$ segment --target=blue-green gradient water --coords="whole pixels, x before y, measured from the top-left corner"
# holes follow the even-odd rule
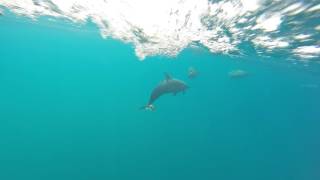
[[[131,45],[111,39],[102,39],[96,29],[90,24],[78,29],[62,22],[60,26],[53,27],[49,26],[50,22],[41,19],[38,23],[8,16],[0,18],[0,180],[7,180],[182,180],[320,180],[320,116],[319,65],[310,63],[308,67],[300,63],[295,65],[277,56],[264,60],[256,56],[233,57],[210,53],[205,50],[186,49],[177,57],[150,57],[142,61],[138,60]],[[162,96],[155,104],[157,108],[156,112],[140,111],[140,107],[146,104],[153,88],[163,79],[163,72],[170,72],[173,77],[186,81],[191,88],[184,94]],[[242,78],[233,79],[228,76],[229,72],[238,69],[246,70],[250,75]],[[191,81],[187,77],[187,71],[190,66],[195,67],[199,72],[199,76]]]

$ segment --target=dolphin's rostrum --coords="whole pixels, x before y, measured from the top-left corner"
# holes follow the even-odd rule
[[[183,94],[188,87],[188,86],[186,83],[180,80],[172,78],[168,73],[165,73],[165,80],[161,81],[159,85],[154,88],[152,92],[147,105],[142,107],[141,109],[150,110],[152,111],[156,109],[155,108],[153,104],[160,96],[171,93],[174,95],[175,95],[180,92],[183,92]]]

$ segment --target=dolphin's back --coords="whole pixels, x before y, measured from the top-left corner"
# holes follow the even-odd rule
[[[171,80],[166,80],[162,81],[156,88],[155,87],[151,94],[148,104],[153,104],[154,101],[164,94],[171,93],[177,93],[177,92],[185,90],[186,86],[187,87],[185,83],[182,81],[174,79],[169,79]]]

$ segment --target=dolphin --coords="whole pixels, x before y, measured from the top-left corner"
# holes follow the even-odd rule
[[[165,79],[158,84],[153,90],[151,94],[148,102],[146,106],[141,107],[141,109],[154,111],[155,110],[155,106],[153,104],[159,97],[165,94],[170,94],[171,92],[174,96],[175,95],[180,92],[184,92],[183,93],[188,89],[188,85],[184,82],[180,80],[172,78],[172,76],[167,73],[165,73]]]
[[[192,79],[198,76],[198,72],[194,67],[190,67],[188,70],[188,78],[191,79]]]
[[[243,77],[248,76],[248,72],[247,72],[243,70],[236,70],[229,72],[229,77],[232,78],[239,78]]]

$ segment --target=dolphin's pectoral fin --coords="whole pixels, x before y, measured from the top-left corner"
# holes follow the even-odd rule
[[[166,79],[167,81],[173,78],[172,77],[169,73],[164,73],[165,77],[165,81]]]

